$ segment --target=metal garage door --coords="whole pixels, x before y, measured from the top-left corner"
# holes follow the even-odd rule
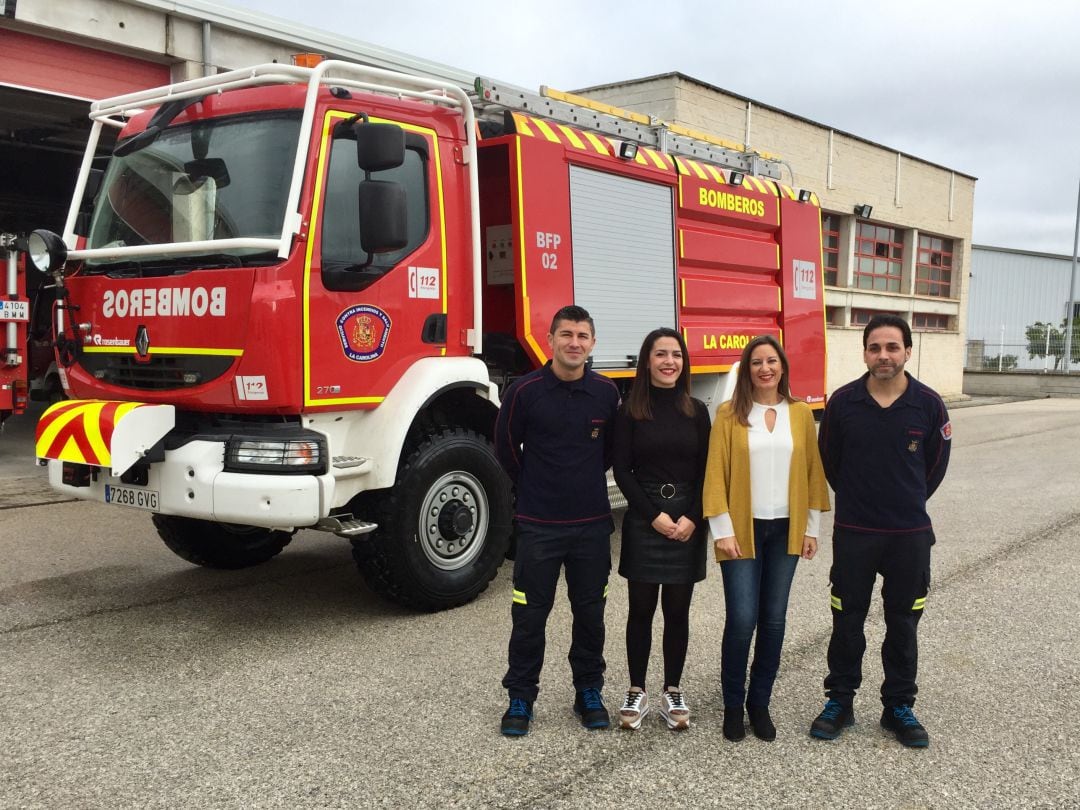
[[[627,358],[636,358],[644,335],[658,326],[676,327],[672,192],[671,188],[575,166],[570,166],[571,212],[575,303],[586,308],[596,321],[597,335],[594,365],[599,368],[628,368],[633,362]]]

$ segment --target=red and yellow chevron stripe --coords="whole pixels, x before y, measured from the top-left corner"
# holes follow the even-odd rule
[[[614,155],[616,147],[606,136],[520,113],[512,112],[516,132],[521,135],[540,138],[578,150],[610,157]],[[674,164],[672,156],[640,145],[634,163],[666,171],[673,170]]]
[[[37,457],[105,467],[110,467],[112,462],[110,450],[113,433],[120,420],[130,412],[146,405],[141,403],[94,400],[75,400],[56,403],[44,412],[36,427],[36,453]]]

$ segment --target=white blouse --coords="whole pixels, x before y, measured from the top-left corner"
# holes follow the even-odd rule
[[[750,464],[752,514],[755,519],[774,520],[789,517],[789,479],[793,441],[791,431],[789,402],[784,400],[775,405],[765,405],[754,402],[748,416],[748,437]],[[730,513],[709,517],[710,529],[714,539],[732,536],[734,531]],[[809,509],[805,534],[817,538],[820,530],[820,510]],[[770,433],[765,421],[766,412],[771,409],[776,413],[775,423]]]

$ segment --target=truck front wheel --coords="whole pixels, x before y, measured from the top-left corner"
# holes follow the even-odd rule
[[[194,564],[210,568],[236,570],[263,563],[280,553],[292,538],[292,533],[256,527],[236,525],[168,515],[154,515],[152,519],[156,529],[168,548],[182,558]]]
[[[447,428],[428,434],[400,465],[396,486],[382,497],[378,516],[379,530],[372,536],[353,538],[354,557],[367,583],[376,591],[401,604],[425,610],[440,610],[466,603],[483,591],[496,573],[509,544],[511,513],[510,485],[488,441],[473,431]]]

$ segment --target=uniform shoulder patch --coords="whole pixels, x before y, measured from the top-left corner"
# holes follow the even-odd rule
[[[951,439],[952,436],[951,421],[947,421],[940,429],[941,434],[943,439],[947,441]]]

